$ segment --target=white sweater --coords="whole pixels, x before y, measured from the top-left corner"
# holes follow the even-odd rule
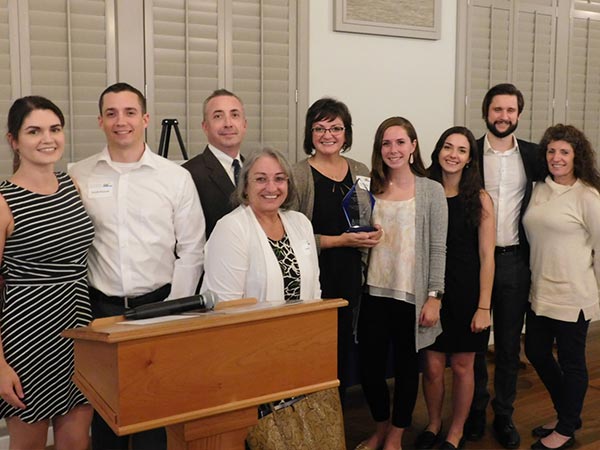
[[[566,186],[555,183],[549,176],[545,181],[537,183],[523,221],[531,249],[530,260],[532,279],[530,301],[534,312],[539,315],[562,321],[576,322],[582,310],[586,320],[598,317],[600,313],[599,302],[600,257],[600,193],[578,180],[571,186]]]

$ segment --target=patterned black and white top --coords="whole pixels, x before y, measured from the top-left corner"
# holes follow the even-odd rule
[[[284,298],[286,302],[296,301],[300,299],[300,272],[298,262],[295,255],[287,234],[285,234],[283,238],[278,241],[268,238],[269,243],[271,246],[278,261],[282,272],[284,284]]]
[[[56,175],[59,186],[54,194],[44,195],[32,192],[6,181],[0,182],[0,193],[7,202],[14,219],[14,232],[6,239],[0,271],[6,283],[1,295],[0,331],[5,359],[18,375],[23,388],[25,410],[15,408],[0,399],[0,418],[16,416],[28,424],[66,414],[74,407],[88,402],[71,380],[74,370],[72,341],[59,336],[64,329],[88,325],[91,319],[87,282],[87,254],[94,236],[93,225],[83,206],[78,192],[70,177],[65,173],[59,171]]]

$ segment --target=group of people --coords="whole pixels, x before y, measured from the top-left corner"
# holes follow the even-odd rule
[[[352,119],[346,104],[331,98],[320,98],[307,110],[303,148],[308,157],[292,167],[279,151],[267,148],[243,157],[240,152],[247,126],[243,102],[232,92],[219,88],[204,101],[202,127],[209,143],[202,153],[180,166],[153,153],[143,138],[149,119],[143,93],[126,83],[115,83],[100,94],[98,122],[108,141],[104,151],[74,164],[67,175],[54,169],[64,150],[64,115],[50,100],[35,95],[16,100],[9,111],[7,137],[16,162],[13,176],[0,184],[0,251],[3,285],[0,324],[0,416],[6,418],[12,449],[44,448],[49,423],[53,424],[56,449],[87,449],[91,423],[93,449],[166,449],[166,431],[159,429],[117,437],[72,382],[73,366],[72,344],[59,336],[63,329],[87,325],[92,318],[122,314],[127,308],[212,291],[222,301],[246,297],[276,304],[319,298],[346,298],[350,306],[338,310],[338,375],[342,402],[354,368],[350,354],[357,338],[361,384],[377,428],[357,449],[401,449],[404,429],[411,425],[421,370],[429,423],[414,443],[417,448],[458,448],[483,436],[488,399],[486,356],[492,318],[496,361],[493,429],[499,443],[506,448],[518,448],[521,438],[512,420],[522,327],[527,316],[525,352],[550,393],[557,419],[535,428],[533,448],[568,448],[579,426],[587,382],[585,343],[589,321],[598,314],[597,254],[600,232],[600,181],[590,142],[574,126],[550,126],[539,145],[516,139],[514,133],[524,106],[523,95],[511,84],[496,85],[485,95],[482,112],[489,131],[478,142],[466,127],[451,127],[441,135],[425,168],[415,128],[405,117],[390,117],[381,123],[375,134],[370,168],[344,155],[352,146]],[[371,229],[352,231],[341,203],[358,182],[374,195]],[[442,430],[444,371],[448,355],[453,376],[452,416],[447,431]],[[394,397],[391,401],[386,381],[389,352],[393,355]],[[551,351],[556,341],[558,360]]]
[[[369,254],[366,287],[360,305],[358,332],[363,389],[376,424],[376,431],[358,446],[356,450],[401,449],[403,431],[410,425],[418,387],[417,353],[423,353],[423,391],[430,422],[413,443],[417,449],[461,449],[467,440],[481,440],[486,428],[486,410],[489,399],[485,353],[493,320],[495,365],[493,411],[493,431],[500,446],[511,449],[520,447],[521,437],[512,419],[517,389],[521,332],[526,321],[525,353],[547,389],[556,412],[556,418],[533,429],[533,449],[560,449],[572,447],[576,430],[582,426],[581,416],[588,380],[585,356],[586,335],[590,321],[599,315],[600,178],[593,149],[585,135],[574,126],[558,124],[547,129],[538,145],[517,139],[514,133],[524,106],[523,95],[512,83],[493,86],[483,100],[482,113],[488,132],[478,140],[464,127],[451,127],[441,135],[431,156],[431,166],[424,170],[413,125],[401,118],[386,119],[376,132],[372,156],[371,189],[376,198],[374,218],[385,234]],[[444,370],[449,356],[453,380],[452,410],[448,430],[442,431],[442,408],[444,396]],[[392,411],[385,377],[389,343],[394,348],[394,395]]]

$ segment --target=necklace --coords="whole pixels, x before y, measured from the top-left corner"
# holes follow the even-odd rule
[[[342,195],[343,196],[344,196],[349,192],[352,187],[353,186],[348,186],[347,184],[342,181],[338,182],[332,180],[332,191],[330,192],[335,193],[336,191],[336,186],[339,186],[340,191]]]

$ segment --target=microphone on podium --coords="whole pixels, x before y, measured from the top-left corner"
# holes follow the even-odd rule
[[[219,301],[215,293],[211,291],[206,291],[202,294],[166,301],[147,304],[126,310],[124,314],[126,320],[131,320],[144,319],[175,314],[192,310],[212,310]]]

